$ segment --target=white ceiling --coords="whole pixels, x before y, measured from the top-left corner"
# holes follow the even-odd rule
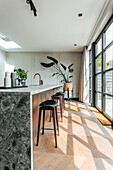
[[[103,7],[106,1],[107,0],[33,0],[35,6],[38,11],[38,16],[34,17],[33,13],[30,9],[29,5],[26,4],[26,0],[0,0],[0,31],[8,37],[20,45],[22,49],[12,51],[47,51],[82,51],[83,46],[87,45],[88,38],[90,36]],[[77,14],[82,12],[84,17],[79,18]],[[74,45],[76,42],[77,46],[75,48]]]

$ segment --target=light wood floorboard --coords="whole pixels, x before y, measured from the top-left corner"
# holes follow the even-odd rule
[[[113,132],[111,128],[102,125],[95,116],[90,110],[87,105],[79,102],[72,102],[74,101],[67,102],[66,100],[66,107],[64,111],[63,118],[63,123],[61,123],[60,119],[60,115],[59,118],[60,132],[60,136],[57,136],[58,144],[58,148],[54,148],[54,137],[53,130],[48,130],[50,131],[45,130],[45,134],[42,136],[40,133],[39,145],[37,148],[34,144],[34,155],[33,153],[34,161],[34,170],[113,170]],[[53,128],[52,120],[51,122],[46,121],[44,126],[48,127]]]

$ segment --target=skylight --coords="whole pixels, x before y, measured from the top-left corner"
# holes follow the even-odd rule
[[[6,49],[10,49],[21,48],[21,46],[20,46],[13,41],[11,40],[3,34],[1,32],[0,35],[0,46]]]

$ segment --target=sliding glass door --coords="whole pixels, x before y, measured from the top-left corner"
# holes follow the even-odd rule
[[[95,57],[95,83],[96,81],[95,88],[95,103],[97,108],[102,111],[102,37],[100,37],[95,46],[95,52],[96,56]]]
[[[113,117],[113,21],[104,32],[103,35],[103,85],[104,83],[103,88],[103,98],[104,102],[103,109],[104,113],[110,118],[112,119]]]
[[[92,80],[92,52],[93,51],[89,50],[89,103],[92,103],[91,93],[92,89],[92,82],[91,84]]]
[[[96,107],[112,120],[113,118],[113,15],[97,40],[95,44],[95,103]]]

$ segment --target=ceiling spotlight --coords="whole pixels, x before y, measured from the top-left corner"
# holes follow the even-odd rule
[[[30,6],[30,7],[34,14],[34,16],[37,16],[37,11],[32,1],[33,0],[26,0],[26,3],[31,5]]]
[[[74,44],[74,46],[77,46],[77,44]]]
[[[82,15],[84,14],[80,13],[79,12],[78,17],[82,17]]]

